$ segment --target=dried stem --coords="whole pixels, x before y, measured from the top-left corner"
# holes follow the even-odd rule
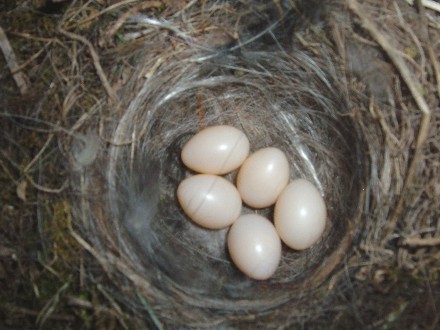
[[[23,72],[20,71],[20,67],[17,62],[15,54],[3,29],[0,26],[0,48],[2,51],[6,60],[7,64],[20,91],[22,95],[26,94],[29,88],[27,82],[26,78]]]
[[[427,137],[429,129],[431,115],[431,111],[427,103],[421,93],[422,87],[418,81],[414,79],[406,65],[399,55],[397,50],[392,46],[389,40],[385,37],[371,20],[363,13],[356,0],[348,0],[348,6],[351,11],[358,16],[363,26],[371,35],[375,41],[379,44],[389,57],[399,72],[402,78],[405,82],[422,114],[422,119],[419,127],[414,154],[408,169],[401,194],[394,212],[388,224],[391,233],[392,232],[403,209],[403,204],[406,191],[411,184],[418,164],[422,155],[422,151],[423,145]]]
[[[164,5],[163,4],[162,2],[158,1],[146,1],[148,2],[143,2],[131,8],[121,16],[120,17],[113,26],[109,29],[107,33],[105,34],[104,39],[108,40],[113,37],[113,36],[127,20],[127,19],[138,11],[153,8],[159,8]]]
[[[408,237],[410,238],[406,238],[402,243],[402,245],[415,247],[420,246],[433,246],[440,245],[440,238],[426,238],[412,237]]]
[[[92,57],[94,66],[97,73],[108,95],[112,102],[119,103],[119,99],[115,92],[111,86],[103,69],[100,63],[100,59],[95,49],[89,40],[82,36],[65,30],[59,26],[58,31],[64,35],[74,40],[81,42],[87,46]]]

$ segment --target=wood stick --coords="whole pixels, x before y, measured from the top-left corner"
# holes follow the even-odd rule
[[[20,71],[20,67],[17,62],[15,54],[4,31],[0,25],[0,48],[2,51],[6,60],[7,64],[19,89],[21,94],[22,95],[26,94],[29,88],[27,82],[26,78],[23,72]]]

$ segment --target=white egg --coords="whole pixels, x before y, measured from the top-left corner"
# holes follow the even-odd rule
[[[245,274],[252,279],[263,280],[270,278],[275,272],[279,264],[281,257],[281,241],[272,223],[262,216],[255,214],[247,214],[239,217],[230,228],[227,239],[227,244],[229,253],[235,265]]]
[[[298,250],[303,250],[309,247],[319,240],[322,235],[325,228],[327,214],[325,202],[314,185],[308,181],[303,179],[298,179],[293,181],[284,189],[276,203],[274,214],[274,221],[276,229],[283,242],[291,248]]]
[[[185,145],[182,150],[181,157],[184,164],[189,168],[197,172],[207,174],[225,174],[238,168],[243,162],[249,154],[249,140],[243,132],[231,126],[222,125],[220,126],[211,126],[201,131],[192,137]]]
[[[242,206],[242,202],[239,194],[235,186],[224,178],[218,176],[205,174],[198,174],[190,177],[182,181],[179,185],[177,191],[177,197],[180,204],[186,214],[196,223],[203,227],[211,229],[217,229],[224,228],[232,224],[240,215]]]
[[[258,150],[245,160],[237,176],[237,187],[243,200],[248,205],[257,208],[263,208],[274,204],[280,194],[288,183],[290,175],[290,169],[288,161],[284,153],[279,149],[271,147]]]

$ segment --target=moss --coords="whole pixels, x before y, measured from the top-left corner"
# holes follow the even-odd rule
[[[419,56],[419,54],[418,50],[414,47],[406,47],[405,50],[406,55],[407,55],[413,59],[414,59]]]
[[[53,251],[54,256],[69,264],[79,264],[79,256],[77,252],[81,249],[78,244],[70,234],[71,222],[71,211],[69,203],[66,200],[62,199],[46,206],[49,210],[48,214],[49,214],[48,218],[44,225],[45,229],[44,230],[50,242],[52,253]]]

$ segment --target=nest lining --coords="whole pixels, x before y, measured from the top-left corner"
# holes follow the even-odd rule
[[[364,226],[362,213],[364,192],[368,178],[369,157],[363,152],[365,143],[360,128],[349,114],[349,107],[345,91],[348,87],[329,71],[333,64],[304,52],[286,55],[279,52],[247,52],[199,60],[200,52],[194,53],[190,51],[164,63],[156,74],[144,82],[113,129],[113,146],[109,146],[93,167],[85,171],[86,183],[81,191],[87,195],[100,196],[89,202],[89,235],[101,251],[116,250],[121,261],[138,274],[156,290],[149,293],[159,291],[162,297],[155,301],[164,315],[179,315],[179,322],[190,324],[194,321],[194,307],[198,307],[203,318],[246,314],[275,312],[311,294],[334,269],[341,257]],[[228,124],[240,128],[247,135],[254,150],[262,147],[275,146],[285,151],[292,166],[292,178],[302,177],[314,182],[325,197],[328,208],[329,220],[323,239],[311,249],[300,253],[284,247],[281,266],[270,281],[260,282],[248,279],[235,268],[226,252],[225,241],[226,230],[212,231],[199,228],[188,219],[178,205],[175,194],[178,183],[189,174],[181,163],[180,152],[183,145],[200,128],[216,124]],[[271,218],[272,208],[260,212]],[[105,168],[105,177],[95,176]],[[130,145],[120,146],[124,141],[132,141]],[[246,209],[246,214],[256,210]],[[229,178],[234,180],[235,172]]]

